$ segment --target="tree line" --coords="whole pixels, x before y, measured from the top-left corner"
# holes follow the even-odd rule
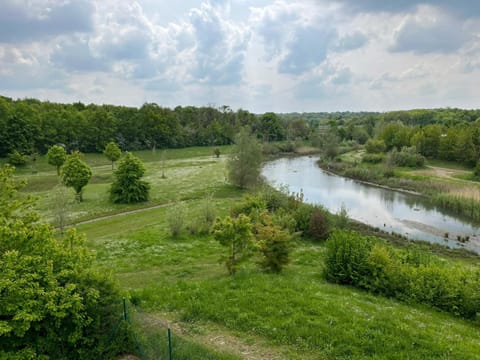
[[[123,151],[162,148],[173,148],[193,146],[210,146],[231,144],[240,128],[247,126],[262,140],[273,141],[308,136],[309,128],[305,121],[299,120],[292,122],[282,121],[274,112],[257,115],[241,109],[234,111],[228,106],[216,108],[209,106],[200,107],[188,106],[178,106],[173,109],[162,107],[154,103],[146,103],[139,108],[122,106],[75,103],[67,104],[44,102],[34,99],[23,99],[15,100],[0,96],[0,157],[5,157],[16,152],[21,155],[45,154],[51,146],[61,144],[70,152],[76,150],[85,153],[102,152],[110,141],[115,141]]]

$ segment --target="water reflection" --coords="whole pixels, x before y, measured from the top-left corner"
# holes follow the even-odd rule
[[[463,246],[480,254],[480,231],[479,226],[435,206],[426,198],[394,191],[356,182],[352,180],[329,174],[320,169],[316,164],[317,159],[307,157],[281,159],[270,162],[263,169],[263,174],[269,182],[275,185],[288,185],[290,191],[297,192],[303,191],[306,201],[312,203],[319,203],[332,212],[337,212],[344,203],[351,218],[382,229],[386,231],[393,231],[411,238],[435,242],[453,247]],[[461,244],[455,240],[458,236],[470,236],[470,241],[466,244]],[[444,233],[448,233],[448,239],[444,238]]]

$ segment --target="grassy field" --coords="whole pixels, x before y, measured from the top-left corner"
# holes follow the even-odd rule
[[[111,165],[102,155],[87,155],[85,159],[92,167],[94,178],[85,191],[83,204],[71,204],[69,211],[73,223],[102,216],[108,217],[77,225],[78,231],[86,234],[88,246],[97,254],[96,266],[103,271],[112,273],[118,280],[134,307],[133,316],[146,359],[155,359],[165,355],[165,348],[159,344],[167,325],[171,326],[176,340],[174,359],[478,359],[480,355],[480,322],[461,319],[420,305],[405,303],[373,295],[357,289],[328,283],[322,277],[324,245],[299,240],[294,245],[292,262],[283,274],[270,274],[259,271],[254,258],[245,264],[233,278],[218,260],[225,250],[208,234],[192,234],[186,230],[177,238],[171,237],[167,220],[179,200],[184,205],[186,226],[193,226],[201,216],[210,193],[217,217],[226,215],[231,207],[240,200],[244,193],[225,182],[225,155],[230,149],[225,147],[219,159],[213,157],[211,148],[169,150],[163,165],[159,151],[155,154],[149,151],[135,153],[146,162],[148,180],[152,185],[151,201],[137,206],[114,206],[108,202],[108,189],[111,178]],[[27,178],[30,184],[24,190],[40,198],[38,209],[47,219],[51,219],[52,191],[57,181],[55,169],[39,158],[35,174],[28,168],[19,171],[17,176]],[[454,261],[445,256],[444,261]]]

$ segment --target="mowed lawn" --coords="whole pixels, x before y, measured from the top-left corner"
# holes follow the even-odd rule
[[[88,246],[97,253],[96,266],[103,271],[109,271],[117,278],[129,299],[143,311],[150,325],[141,331],[152,331],[153,319],[161,317],[184,329],[183,336],[193,341],[222,333],[237,340],[219,350],[247,359],[260,358],[238,350],[241,346],[262,348],[273,359],[480,359],[480,321],[467,321],[420,305],[404,303],[376,296],[357,289],[327,283],[322,277],[324,245],[299,240],[293,246],[291,263],[282,274],[264,273],[257,267],[255,257],[245,264],[235,276],[228,276],[226,268],[218,261],[225,251],[209,234],[192,233],[185,229],[177,239],[170,235],[168,220],[180,202],[184,210],[185,227],[192,227],[202,215],[206,200],[214,204],[217,216],[224,216],[245,193],[226,183],[225,154],[230,148],[222,148],[221,158],[213,158],[211,147],[179,150],[168,150],[166,160],[162,161],[160,151],[135,153],[144,160],[147,168],[146,179],[152,184],[151,199],[148,203],[134,206],[113,205],[108,202],[108,190],[111,179],[111,165],[99,155],[85,157],[92,166],[94,178],[85,190],[84,203],[71,205],[70,212],[72,222],[144,208],[151,208],[78,225],[77,230],[86,234]],[[25,190],[40,198],[39,209],[47,219],[51,218],[50,208],[54,205],[51,194],[57,180],[54,168],[38,164],[37,174],[30,174],[28,169],[19,172],[31,182]],[[222,354],[214,358],[233,358]]]

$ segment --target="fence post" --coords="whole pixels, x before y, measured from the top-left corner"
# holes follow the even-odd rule
[[[169,325],[167,330],[168,340],[169,356],[169,360],[171,360],[173,359],[172,355],[172,351],[171,334],[171,330]]]
[[[124,296],[123,299],[123,310],[124,320],[126,321],[128,320],[128,316],[126,306],[126,300]]]

